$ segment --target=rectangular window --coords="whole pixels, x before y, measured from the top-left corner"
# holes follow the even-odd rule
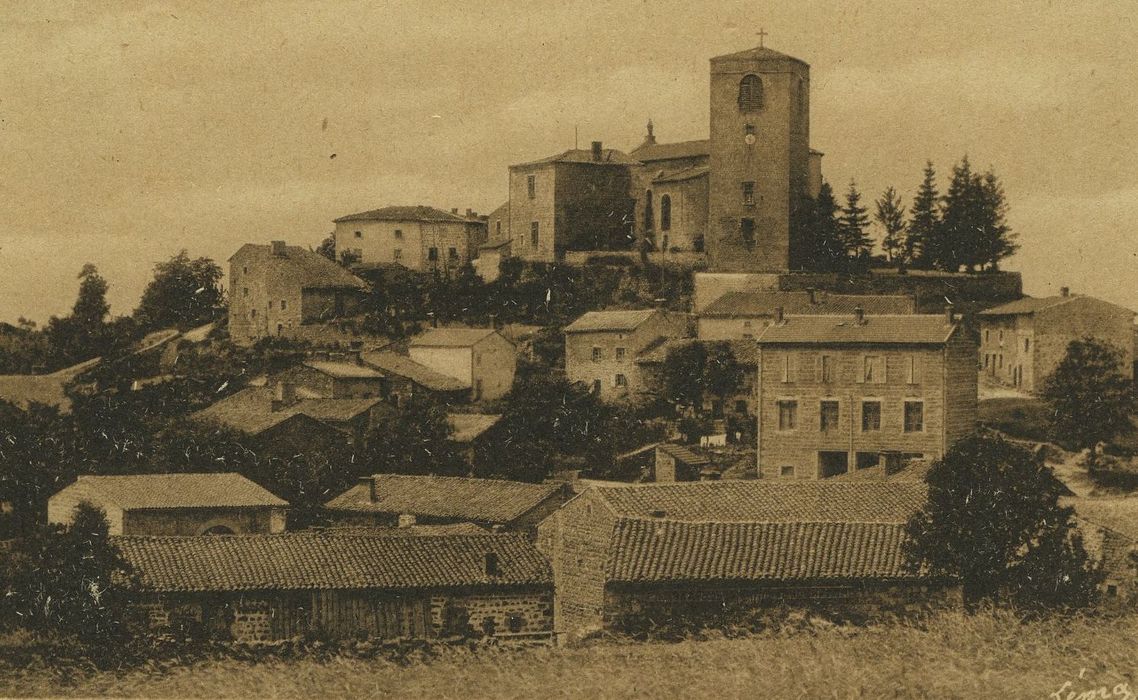
[[[919,384],[921,380],[920,375],[920,358],[916,355],[910,355],[907,359],[906,368],[907,372],[907,384]]]
[[[536,175],[527,175],[527,190],[528,198],[533,199],[536,197]]]
[[[273,309],[273,300],[269,300],[268,303],[268,309],[271,310]]]
[[[886,382],[886,364],[884,356],[879,356],[867,355],[862,357],[862,369],[858,379],[859,383],[873,383],[882,384]]]
[[[435,247],[430,247],[428,251],[428,261],[438,261],[438,249]]]
[[[614,376],[614,384],[616,387],[623,388],[627,387],[627,379],[625,375],[619,373]]]
[[[287,301],[285,300],[281,300],[280,303],[280,308],[282,311],[287,309]]]
[[[625,359],[626,353],[626,349],[623,347],[617,347],[615,350],[615,360],[621,361]]]
[[[780,467],[780,477],[795,477],[795,467],[792,465],[784,465]]]
[[[990,330],[985,330],[984,333],[984,342],[986,343],[990,342]]]
[[[880,453],[872,452],[858,452],[855,456],[855,468],[859,470],[864,469],[871,468],[879,466],[881,459]]]
[[[448,250],[448,256],[450,260],[458,260],[458,253],[457,248],[451,246]]]
[[[868,432],[879,431],[881,424],[881,401],[864,401],[862,404],[862,432]]]
[[[248,298],[249,294],[249,288],[244,286],[243,291],[243,296]]]
[[[778,400],[779,431],[784,431],[795,430],[797,421],[797,401],[793,400]]]
[[[530,237],[530,244],[532,248],[537,248],[539,244],[539,222],[535,221],[531,222]]]
[[[362,236],[362,231],[354,231],[354,237],[358,239],[363,237]]]
[[[839,402],[835,400],[822,400],[820,403],[820,430],[823,432],[837,431],[840,413]]]
[[[740,234],[743,245],[749,250],[754,248],[755,244],[755,220],[751,218],[743,218],[740,222]]]
[[[749,207],[755,205],[755,182],[743,182],[742,184],[743,204]]]
[[[919,432],[923,432],[924,428],[923,411],[924,405],[922,401],[904,401],[904,432],[908,433]]]
[[[781,381],[785,383],[789,383],[793,382],[796,369],[796,359],[794,355],[788,352],[784,355],[782,365],[782,377]]]
[[[834,380],[834,356],[822,355],[819,358],[819,381],[822,383],[832,383]]]
[[[598,347],[593,347],[591,354],[592,361],[597,362],[601,361],[603,356],[602,348]]]
[[[397,248],[393,250],[393,261],[400,261],[402,258],[402,249]]]
[[[397,239],[401,239],[403,238],[403,234],[402,230],[398,229],[394,229],[394,238]]]
[[[1030,348],[1030,339],[1025,338],[1024,341],[1024,352],[1028,352]]]

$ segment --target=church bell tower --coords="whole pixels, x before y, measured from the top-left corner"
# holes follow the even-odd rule
[[[710,59],[710,113],[709,214],[706,247],[712,271],[733,272],[786,272],[791,266],[791,223],[807,195],[810,159],[809,136],[809,66],[804,61],[762,47]]]

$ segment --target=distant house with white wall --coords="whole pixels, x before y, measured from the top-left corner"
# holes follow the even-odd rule
[[[1092,297],[1071,294],[1065,286],[1058,296],[1022,299],[982,311],[979,315],[981,371],[990,381],[1018,388],[1029,393],[1038,391],[1046,377],[1051,374],[1062,360],[1071,341],[1090,337],[1110,345],[1122,354],[1122,371],[1126,377],[1133,377],[1134,344],[1134,311]]]
[[[411,360],[436,372],[456,379],[471,390],[471,399],[475,401],[497,399],[508,393],[512,386],[516,368],[516,350],[513,344],[494,328],[433,328],[414,338],[409,345],[409,353]]]
[[[110,535],[152,535],[267,534],[282,532],[285,528],[288,503],[246,478],[236,473],[164,473],[154,474],[114,476],[83,476],[51,497],[48,504],[48,522],[67,526],[73,521],[76,507],[85,501],[105,511]]]
[[[349,215],[334,220],[335,229],[333,234],[338,258],[361,264],[398,264],[415,271],[455,271],[477,256],[478,247],[486,241],[487,221],[468,208],[463,216],[454,208],[450,213],[428,206],[391,206]]]
[[[261,337],[294,335],[302,325],[322,322],[352,314],[368,285],[344,268],[319,254],[298,246],[288,246],[282,241],[274,241],[269,245],[245,244],[230,258],[229,311],[229,335],[237,344],[251,344]]]

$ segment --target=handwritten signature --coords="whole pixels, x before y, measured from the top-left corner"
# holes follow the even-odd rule
[[[1073,689],[1074,681],[1067,680],[1057,690],[1048,695],[1055,700],[1110,700],[1114,699],[1131,700],[1138,700],[1138,696],[1134,692],[1128,683],[1122,682],[1118,683],[1112,687],[1106,685],[1080,690]],[[1078,676],[1080,680],[1084,679],[1086,671],[1083,667]]]

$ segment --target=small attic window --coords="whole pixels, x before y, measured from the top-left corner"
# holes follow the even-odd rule
[[[740,83],[738,99],[740,112],[755,112],[760,110],[763,105],[763,88],[761,79],[756,75],[750,74],[743,77]]]

